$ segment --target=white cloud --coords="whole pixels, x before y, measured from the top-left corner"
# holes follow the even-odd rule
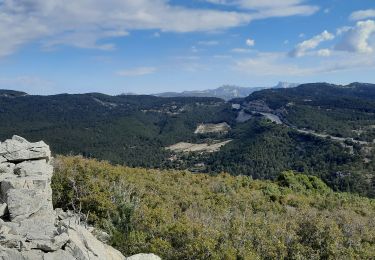
[[[297,45],[289,54],[290,57],[301,57],[306,55],[307,51],[312,50],[318,47],[322,42],[330,40],[333,40],[335,36],[327,31],[325,31],[318,35],[317,35],[310,39],[302,42]]]
[[[352,27],[348,26],[345,26],[338,28],[336,32],[337,35],[339,36],[349,31]]]
[[[121,37],[126,36],[130,33],[123,31],[103,31],[105,32],[97,31],[91,32],[76,32],[63,33],[59,35],[49,39],[42,41],[42,44],[45,49],[50,49],[60,45],[68,45],[79,48],[92,49],[96,49],[104,51],[111,51],[117,48],[113,43],[98,43],[98,39],[102,38],[106,38]]]
[[[335,46],[336,50],[352,52],[365,53],[372,53],[374,50],[374,43],[370,44],[371,37],[375,36],[375,22],[371,20],[365,21],[359,21],[355,26],[350,28],[346,28],[344,31],[340,31],[342,38],[340,42]]]
[[[116,73],[118,76],[131,77],[142,76],[155,73],[157,69],[154,67],[136,67],[138,68],[127,69],[119,71]]]
[[[254,40],[250,38],[246,40],[246,45],[250,47],[256,46],[255,45],[255,40]]]
[[[158,32],[154,32],[152,36],[155,38],[157,38],[161,37],[161,34]]]
[[[210,41],[199,41],[198,43],[199,45],[210,46],[218,45],[220,43],[217,41],[212,40]]]
[[[196,53],[198,53],[200,51],[196,46],[192,46],[191,48],[191,52]]]
[[[280,52],[256,52],[249,49],[233,49],[232,52],[247,52],[249,57],[245,58],[240,56],[233,58],[234,65],[234,69],[253,77],[281,77],[286,76],[295,77],[318,76],[322,74],[341,73],[348,71],[353,71],[370,70],[375,68],[375,21],[370,20],[357,22],[355,26],[347,26],[338,28],[335,35],[325,30],[320,34],[297,44],[293,50],[288,53]],[[320,48],[325,41],[333,41],[328,47]],[[290,59],[289,57],[301,57],[298,59]]]
[[[214,55],[213,58],[218,59],[230,59],[233,57],[230,55]]]
[[[277,8],[263,9],[258,12],[258,13],[254,14],[254,19],[262,19],[270,17],[283,17],[299,15],[302,16],[308,16],[313,14],[317,12],[319,9],[317,6],[297,5],[293,6],[282,6]]]
[[[21,46],[25,43],[36,39],[42,36],[47,34],[49,30],[48,26],[40,24],[38,20],[32,17],[13,17],[0,11],[0,56],[8,55],[14,52]]]
[[[116,47],[110,42],[103,42],[103,40],[110,40],[110,38],[127,36],[127,31],[133,30],[154,29],[162,31],[179,32],[207,31],[224,29],[249,23],[252,19],[251,13],[222,11],[202,9],[190,9],[172,5],[164,0],[98,0],[74,1],[52,0],[48,1],[42,0],[30,0],[26,1],[6,0],[0,4],[0,56],[10,55],[20,47],[32,41],[41,41],[45,47],[50,48],[61,44],[84,48],[110,50]]]
[[[308,74],[309,71],[290,62],[285,62],[285,53],[260,53],[254,57],[238,60],[235,65],[235,69],[243,72],[249,74],[256,76],[286,76],[284,75],[294,76],[304,74]]]
[[[354,12],[350,15],[350,20],[356,21],[360,20],[364,20],[370,18],[375,18],[375,9],[368,9],[366,10],[361,10]]]
[[[331,56],[331,50],[329,49],[321,49],[317,51],[317,55],[323,57],[327,57]]]
[[[210,3],[232,6],[234,6],[240,9],[248,11],[252,11],[253,19],[262,19],[270,17],[282,17],[298,15],[305,16],[311,15],[320,10],[318,6],[311,5],[307,5],[303,4],[306,0],[261,0],[263,1],[255,0],[205,0]]]
[[[215,1],[224,4],[235,4],[242,8],[241,11],[228,11],[212,9],[189,8],[175,5],[166,0],[87,0],[75,1],[53,0],[29,0],[25,1],[13,0],[3,0],[0,6],[0,56],[11,54],[24,45],[30,42],[42,42],[44,46],[51,48],[61,44],[84,48],[107,50],[115,49],[114,43],[109,42],[111,38],[126,36],[128,31],[137,30],[159,30],[163,32],[180,32],[215,31],[245,25],[256,19],[265,19],[271,17],[281,17],[295,15],[309,15],[317,11],[317,7],[308,5],[302,5],[303,0],[295,0],[273,1],[269,0],[257,1],[241,0]]]
[[[293,15],[309,15],[317,11],[318,7],[310,5],[303,5],[304,0],[261,0],[263,1],[255,0],[205,0],[209,2],[216,4],[221,4],[237,6],[243,9],[255,10],[260,11],[268,11],[276,16],[291,15],[293,12]]]
[[[191,56],[174,56],[173,59],[180,61],[190,61],[199,60],[202,58],[199,56],[189,55]]]
[[[239,53],[248,53],[252,51],[250,49],[242,48],[234,48],[230,50],[232,51],[230,52]]]
[[[237,53],[249,53],[253,51],[254,50],[252,50],[248,48],[234,48],[230,50],[232,51],[230,52]],[[251,47],[255,46],[255,40],[254,40],[250,38],[248,38],[245,42],[248,47]]]
[[[269,77],[292,76],[298,77],[301,76],[312,76],[339,72],[344,71],[368,69],[375,68],[375,55],[371,55],[363,54],[334,52],[330,51],[330,59],[320,59],[316,57],[307,56],[296,62],[296,60],[288,59],[286,53],[279,52],[265,53],[259,53],[251,58],[240,59],[235,62],[234,69],[242,72],[251,76]],[[328,54],[325,50],[322,54]]]

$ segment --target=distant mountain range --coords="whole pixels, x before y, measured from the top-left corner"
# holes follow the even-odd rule
[[[213,97],[220,98],[226,100],[230,100],[236,98],[241,98],[246,97],[253,93],[253,92],[265,89],[272,88],[287,88],[296,87],[300,84],[295,83],[279,82],[276,86],[272,87],[241,87],[230,85],[225,85],[221,87],[215,89],[199,90],[194,91],[172,92],[166,92],[157,94],[153,94],[156,96],[163,97]]]
[[[162,97],[213,97],[223,99],[227,101],[236,98],[244,98],[256,91],[273,88],[291,88],[296,87],[301,84],[284,82],[279,82],[276,86],[270,87],[242,87],[231,85],[225,85],[215,89],[199,90],[188,91],[178,92],[165,92],[161,93],[153,94],[153,96]],[[17,97],[29,95],[25,92],[17,91],[12,90],[0,89],[0,97]],[[132,95],[136,96],[139,94],[133,93],[124,93],[120,95]]]
[[[263,89],[262,87],[241,87],[229,85],[226,85],[215,89],[199,90],[194,91],[172,92],[167,92],[156,94],[155,95],[155,96],[164,97],[215,97],[220,98],[225,100],[229,100],[234,98],[238,98],[245,97],[256,91]]]

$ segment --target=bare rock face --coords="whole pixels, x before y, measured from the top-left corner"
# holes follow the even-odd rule
[[[126,258],[126,260],[160,260],[160,257],[157,256],[153,254],[136,254],[138,255],[134,255],[130,257]]]
[[[31,143],[19,136],[14,137],[0,144],[0,259],[5,260],[19,259],[24,260],[71,260],[75,259],[84,260],[119,260],[126,259],[119,251],[101,242],[86,228],[78,224],[77,218],[71,213],[65,212],[60,209],[53,210],[52,199],[51,180],[54,168],[50,165],[51,153],[49,147],[43,141]],[[148,258],[133,258],[136,259],[157,259],[153,256]]]
[[[13,138],[4,142],[0,146],[0,155],[4,157],[7,161],[12,162],[20,162],[28,160],[42,159],[46,159],[50,158],[51,154],[50,150],[47,144],[42,141],[35,143],[30,143],[25,139],[21,137],[17,136],[13,136]]]

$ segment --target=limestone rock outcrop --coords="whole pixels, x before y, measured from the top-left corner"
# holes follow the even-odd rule
[[[43,142],[31,143],[19,136],[14,137],[0,144],[0,259],[7,260],[19,259],[32,260],[68,260],[72,259],[87,260],[115,260],[126,259],[119,251],[99,241],[88,229],[81,225],[74,214],[57,209],[53,210],[52,199],[51,180],[54,168],[50,165],[51,153],[48,145]],[[160,259],[150,255],[143,258],[128,258],[131,259]]]
[[[126,258],[126,260],[160,260],[160,257],[157,256],[153,254],[136,254],[138,255],[134,255],[130,257]]]

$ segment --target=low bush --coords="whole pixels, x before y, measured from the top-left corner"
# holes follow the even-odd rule
[[[334,193],[318,178],[287,172],[282,173],[276,182],[253,180],[249,177],[243,176],[193,174],[188,172],[151,170],[113,166],[108,163],[76,157],[58,157],[55,162],[55,173],[53,179],[54,206],[77,210],[86,215],[90,223],[107,231],[111,236],[111,244],[127,255],[144,252],[153,252],[165,259],[375,259],[375,201],[370,199],[347,193]]]

